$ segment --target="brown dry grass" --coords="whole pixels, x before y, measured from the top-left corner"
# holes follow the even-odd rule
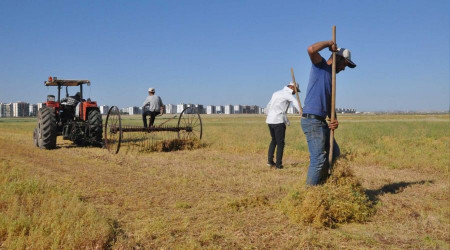
[[[114,236],[111,242],[113,249],[128,248],[280,248],[448,248],[450,243],[449,230],[449,152],[448,116],[417,117],[389,116],[382,117],[374,123],[375,117],[357,117],[361,121],[345,123],[354,118],[341,116],[339,129],[336,136],[344,155],[348,157],[348,165],[371,200],[376,203],[376,212],[364,223],[344,223],[333,229],[300,224],[290,219],[280,205],[287,195],[296,190],[303,190],[309,160],[305,140],[295,119],[288,129],[284,164],[286,169],[279,171],[265,167],[266,149],[269,137],[264,117],[252,116],[204,116],[206,147],[189,151],[176,151],[165,153],[131,154],[110,155],[107,151],[97,148],[77,148],[63,141],[58,141],[59,148],[51,151],[39,150],[32,145],[31,135],[35,120],[0,120],[0,162],[13,162],[12,166],[19,166],[25,178],[41,178],[51,185],[70,189],[80,195],[83,202],[95,208],[96,212],[111,221]]]

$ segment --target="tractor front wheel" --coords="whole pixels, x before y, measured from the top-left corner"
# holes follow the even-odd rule
[[[39,110],[38,118],[38,122],[39,130],[37,132],[38,141],[39,148],[52,149],[56,148],[57,128],[56,119],[56,115],[54,109],[49,107],[45,107]]]

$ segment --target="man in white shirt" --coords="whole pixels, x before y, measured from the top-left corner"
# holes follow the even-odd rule
[[[291,101],[296,109],[301,110],[296,100],[293,95],[295,94],[295,84],[291,82],[281,90],[277,91],[273,94],[271,99],[266,108],[267,112],[267,117],[266,122],[268,125],[272,140],[271,141],[269,146],[268,155],[268,161],[267,165],[270,167],[275,167],[278,169],[283,169],[282,161],[283,153],[285,142],[284,143],[286,126],[290,124],[286,114],[286,113]],[[277,146],[276,163],[273,161],[274,155],[274,151]],[[298,88],[297,86],[297,91],[300,92]]]
[[[147,122],[146,118],[149,114],[150,116],[150,127],[152,127],[154,123],[155,117],[160,114],[164,112],[164,106],[162,101],[160,97],[155,95],[155,90],[154,88],[150,88],[148,89],[149,95],[144,102],[142,106],[143,106],[143,111],[142,115],[144,126],[146,129],[147,127]]]

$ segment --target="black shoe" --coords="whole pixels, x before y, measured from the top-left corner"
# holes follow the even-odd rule
[[[282,165],[278,166],[276,166],[276,169],[283,169],[285,167]]]

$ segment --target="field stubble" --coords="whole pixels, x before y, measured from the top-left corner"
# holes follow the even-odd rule
[[[287,129],[284,171],[269,170],[265,165],[267,146],[270,140],[263,116],[203,116],[206,147],[190,151],[159,153],[112,155],[100,148],[77,148],[64,141],[58,141],[59,148],[51,151],[39,150],[32,145],[31,135],[35,119],[0,119],[0,158],[3,179],[11,168],[25,180],[36,180],[50,190],[57,189],[71,197],[79,197],[73,202],[89,213],[77,213],[81,221],[87,221],[103,229],[78,229],[89,233],[96,243],[103,247],[120,248],[140,247],[149,248],[161,247],[166,248],[295,248],[335,247],[342,248],[392,247],[407,248],[449,248],[449,181],[448,168],[450,163],[449,144],[449,115],[412,116],[341,116],[336,137],[348,165],[375,206],[377,211],[364,223],[337,224],[335,229],[316,227],[299,223],[279,206],[293,192],[308,192],[304,186],[309,157],[305,140],[296,117],[291,118],[291,126]],[[26,239],[10,233],[11,222],[0,223],[0,241],[6,248]],[[0,204],[0,220],[4,221],[12,206],[11,200],[3,199]],[[60,215],[58,228],[72,228],[74,220]],[[62,241],[70,242],[65,236],[79,235],[80,231],[67,229],[61,236]],[[50,199],[50,191],[43,191],[39,203]],[[77,246],[92,247],[92,243],[71,241]],[[131,117],[130,122],[138,123],[139,118]],[[61,198],[62,205],[72,199]],[[55,244],[41,239],[43,245]],[[37,221],[36,229],[44,222]]]

